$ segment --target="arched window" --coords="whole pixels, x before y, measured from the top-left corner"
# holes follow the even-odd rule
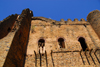
[[[44,39],[40,39],[38,42],[38,46],[43,46],[41,45],[45,46],[45,40]]]
[[[60,48],[65,48],[64,38],[63,40],[63,38],[59,38],[58,41]]]
[[[40,54],[44,55],[45,51],[45,40],[44,39],[40,39],[38,42],[39,52]]]
[[[83,50],[84,52],[86,50],[87,46],[87,45],[84,38],[82,37],[81,36],[78,40],[80,43]]]

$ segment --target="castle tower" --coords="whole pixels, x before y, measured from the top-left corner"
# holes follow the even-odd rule
[[[87,21],[90,22],[90,23],[94,30],[97,34],[100,39],[100,11],[99,10],[95,10],[91,12],[90,12],[87,17]]]

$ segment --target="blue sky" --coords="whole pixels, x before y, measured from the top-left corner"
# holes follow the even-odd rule
[[[89,12],[90,12],[97,9],[98,10],[100,10],[100,0],[0,0],[0,21],[12,14],[17,14],[15,13],[20,14],[21,14],[22,10],[26,8],[28,8],[33,11],[34,16],[37,17],[35,16],[40,16],[53,19],[54,20],[61,21],[59,20],[63,18],[65,20],[67,20],[69,18],[72,20],[74,20],[76,17],[79,21],[82,17],[83,18],[86,20],[86,18]]]

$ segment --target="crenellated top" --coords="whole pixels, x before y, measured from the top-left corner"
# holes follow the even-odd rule
[[[85,19],[81,18],[80,21],[85,21]]]
[[[85,25],[83,24],[88,25],[89,25],[89,22],[85,21],[86,20],[82,18],[81,20],[80,18],[80,22],[76,17],[73,22],[72,20],[71,22],[71,19],[68,19],[66,22],[66,24],[71,25]]]
[[[67,19],[67,21],[73,21],[71,19]]]
[[[35,26],[36,25],[85,25],[83,24],[88,25],[89,25],[89,22],[85,21],[86,20],[82,18],[81,20],[80,18],[80,22],[76,17],[73,22],[71,19],[67,19],[67,21],[64,21],[64,19],[62,19],[59,21],[54,20],[42,17],[32,17],[32,24],[33,22]],[[33,21],[38,21],[36,23],[34,22]],[[43,22],[42,23],[42,21],[43,21]]]
[[[64,22],[64,19],[59,20],[63,22]]]
[[[73,20],[76,22],[78,22],[78,19],[76,18]]]

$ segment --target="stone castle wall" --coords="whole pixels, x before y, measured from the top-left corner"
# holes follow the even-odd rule
[[[88,23],[90,22],[88,22],[83,19],[81,19],[81,21],[76,20],[78,19],[74,19],[74,21],[72,21],[69,19],[66,21],[65,22],[62,18],[61,21],[57,21],[41,17],[33,17],[31,23],[31,27],[30,32],[28,45],[27,49],[27,53],[25,63],[25,67],[35,66],[36,67],[57,67],[57,66],[59,67],[66,66],[64,67],[69,66],[67,67],[74,66],[88,65],[93,65],[95,64],[99,66],[98,63],[99,65],[98,61],[95,56],[94,53],[96,50],[96,48],[100,48],[100,41],[97,35],[94,31],[90,24]],[[46,54],[43,56],[41,56],[40,52],[39,54],[39,49],[38,42],[40,39],[44,39],[45,41],[45,46]],[[85,40],[87,44],[87,46],[89,50],[89,51],[81,51],[82,49],[80,42],[77,40],[81,37],[83,37]],[[58,41],[59,38],[63,38],[64,39],[65,47],[66,48],[60,48]],[[99,51],[97,51],[96,55],[99,60],[100,58]],[[90,52],[91,51],[91,55],[91,56],[89,55]],[[93,51],[92,52],[91,49],[93,49]],[[91,57],[93,57],[93,61]]]
[[[28,10],[30,9],[26,9],[22,11],[21,15],[17,15],[17,14],[11,16],[2,21],[0,21],[0,50],[1,48],[0,55],[0,61],[1,67],[32,67],[54,67],[69,66],[67,67],[74,66],[86,66],[86,65],[91,67],[91,66],[95,67],[95,66],[99,67],[100,63],[100,41],[98,31],[99,25],[98,23],[99,19],[99,11],[93,12],[95,13],[90,13],[87,18],[88,21],[86,21],[83,19],[82,18],[79,22],[78,19],[74,19],[74,21],[73,22],[70,18],[66,21],[63,20],[65,19],[61,19],[61,21],[57,21],[50,19],[42,17],[32,17],[33,15],[32,11]],[[44,39],[45,41],[45,53],[42,57],[41,54],[39,52],[39,48],[38,43],[40,39]],[[82,37],[84,38],[87,45],[87,49],[84,51],[83,52],[82,47],[79,41],[78,41],[80,37]],[[65,48],[60,48],[58,41],[59,37],[60,38],[64,39]],[[95,27],[96,22],[98,25],[96,26]]]
[[[27,52],[27,54],[33,54],[35,50],[38,54],[38,48],[39,50],[38,45],[39,38],[40,39],[44,39],[45,41],[45,48],[48,54],[50,54],[51,50],[59,49],[60,47],[58,43],[58,39],[61,38],[63,38],[65,43],[65,49],[72,50],[81,50],[82,48],[79,41],[78,40],[79,37],[81,37],[85,38],[86,44],[87,42],[87,47],[90,49],[94,48],[98,45],[95,46],[92,40],[86,27],[85,28],[85,24],[89,29],[91,29],[90,24],[88,22],[84,21],[80,21],[76,20],[74,21],[70,21],[64,22],[66,21],[57,22],[56,20],[56,24],[55,21],[51,21],[50,23],[50,21],[36,20],[32,20],[31,24],[31,28],[29,40]],[[54,22],[55,24],[53,25],[54,24],[50,24]],[[96,36],[98,38],[96,39],[100,41],[97,36]],[[93,36],[97,34],[93,33],[95,34],[91,36]],[[33,29],[33,33],[32,31]]]

